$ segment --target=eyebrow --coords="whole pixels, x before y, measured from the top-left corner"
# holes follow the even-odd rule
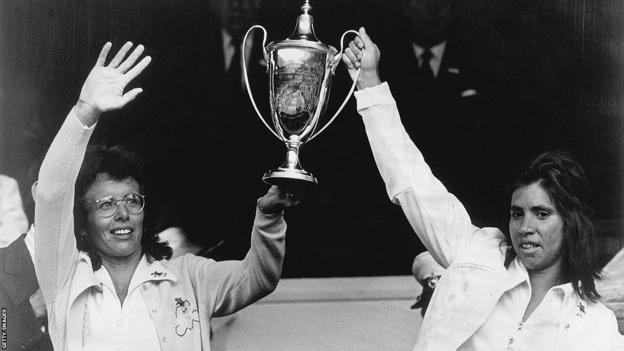
[[[549,212],[554,212],[554,208],[548,206],[538,205],[536,206],[529,207],[532,212],[546,211]],[[523,211],[523,208],[519,206],[513,205],[510,206],[510,211]]]
[[[554,208],[548,206],[544,206],[538,205],[539,206],[534,206],[530,208],[532,212],[537,212],[541,211],[552,212],[554,211]]]

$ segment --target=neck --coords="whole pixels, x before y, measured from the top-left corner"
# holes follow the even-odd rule
[[[545,269],[541,270],[529,270],[528,273],[530,282],[533,290],[536,291],[546,291],[556,285],[563,283],[561,280],[562,271],[561,266],[561,260],[559,260],[553,265]]]
[[[523,317],[523,321],[527,320],[543,299],[547,293],[549,289],[559,284],[559,282],[561,275],[561,258],[554,265],[542,270],[530,270],[528,271],[531,288],[531,296]]]
[[[127,296],[129,284],[134,273],[142,256],[141,249],[131,255],[123,258],[115,257],[108,257],[101,254],[102,264],[106,269],[115,287],[116,292],[122,306],[126,296]]]
[[[109,271],[109,274],[114,274],[111,272],[120,272],[127,271],[134,272],[142,256],[142,252],[143,251],[139,250],[128,256],[120,257],[108,256],[100,252],[101,261],[103,266]]]

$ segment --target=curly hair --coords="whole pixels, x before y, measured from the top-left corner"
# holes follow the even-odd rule
[[[593,252],[595,233],[592,221],[592,211],[589,206],[589,201],[591,194],[590,185],[583,169],[576,159],[566,152],[556,150],[546,152],[536,157],[516,179],[512,186],[512,191],[537,182],[546,192],[563,219],[564,231],[563,255],[562,266],[563,266],[561,279],[565,282],[571,282],[574,290],[579,297],[594,302],[600,297],[595,287],[594,279],[601,279],[600,270]],[[509,245],[505,261],[507,267],[517,255],[512,245]],[[507,243],[511,244],[510,233],[505,233]]]
[[[119,146],[111,146],[97,145],[88,148],[77,179],[75,187],[74,210],[75,233],[78,250],[89,253],[94,271],[101,267],[101,258],[99,253],[88,237],[82,239],[80,233],[84,232],[86,227],[88,214],[85,204],[84,196],[90,187],[101,175],[105,174],[108,178],[119,181],[130,178],[134,179],[140,186],[140,191],[144,194],[144,173],[141,161],[137,154]],[[167,244],[159,241],[157,234],[149,224],[152,222],[147,201],[145,209],[145,215],[141,245],[142,251],[150,261],[168,259],[172,256],[172,250]]]

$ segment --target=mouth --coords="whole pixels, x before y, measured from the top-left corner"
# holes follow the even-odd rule
[[[134,231],[132,228],[116,228],[111,230],[110,229],[110,233],[116,237],[119,238],[127,238],[131,236]]]
[[[524,252],[527,253],[531,253],[535,251],[542,246],[538,244],[533,242],[524,242],[519,244],[519,248]]]

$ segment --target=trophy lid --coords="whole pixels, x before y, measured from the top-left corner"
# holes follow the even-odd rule
[[[309,0],[305,0],[305,2],[301,9],[303,13],[298,16],[295,28],[291,36],[284,40],[270,43],[268,46],[269,50],[273,48],[294,47],[307,47],[325,51],[330,51],[335,54],[338,51],[333,47],[323,43],[317,38],[314,32],[313,21],[313,17],[309,13],[312,7],[309,3]]]

